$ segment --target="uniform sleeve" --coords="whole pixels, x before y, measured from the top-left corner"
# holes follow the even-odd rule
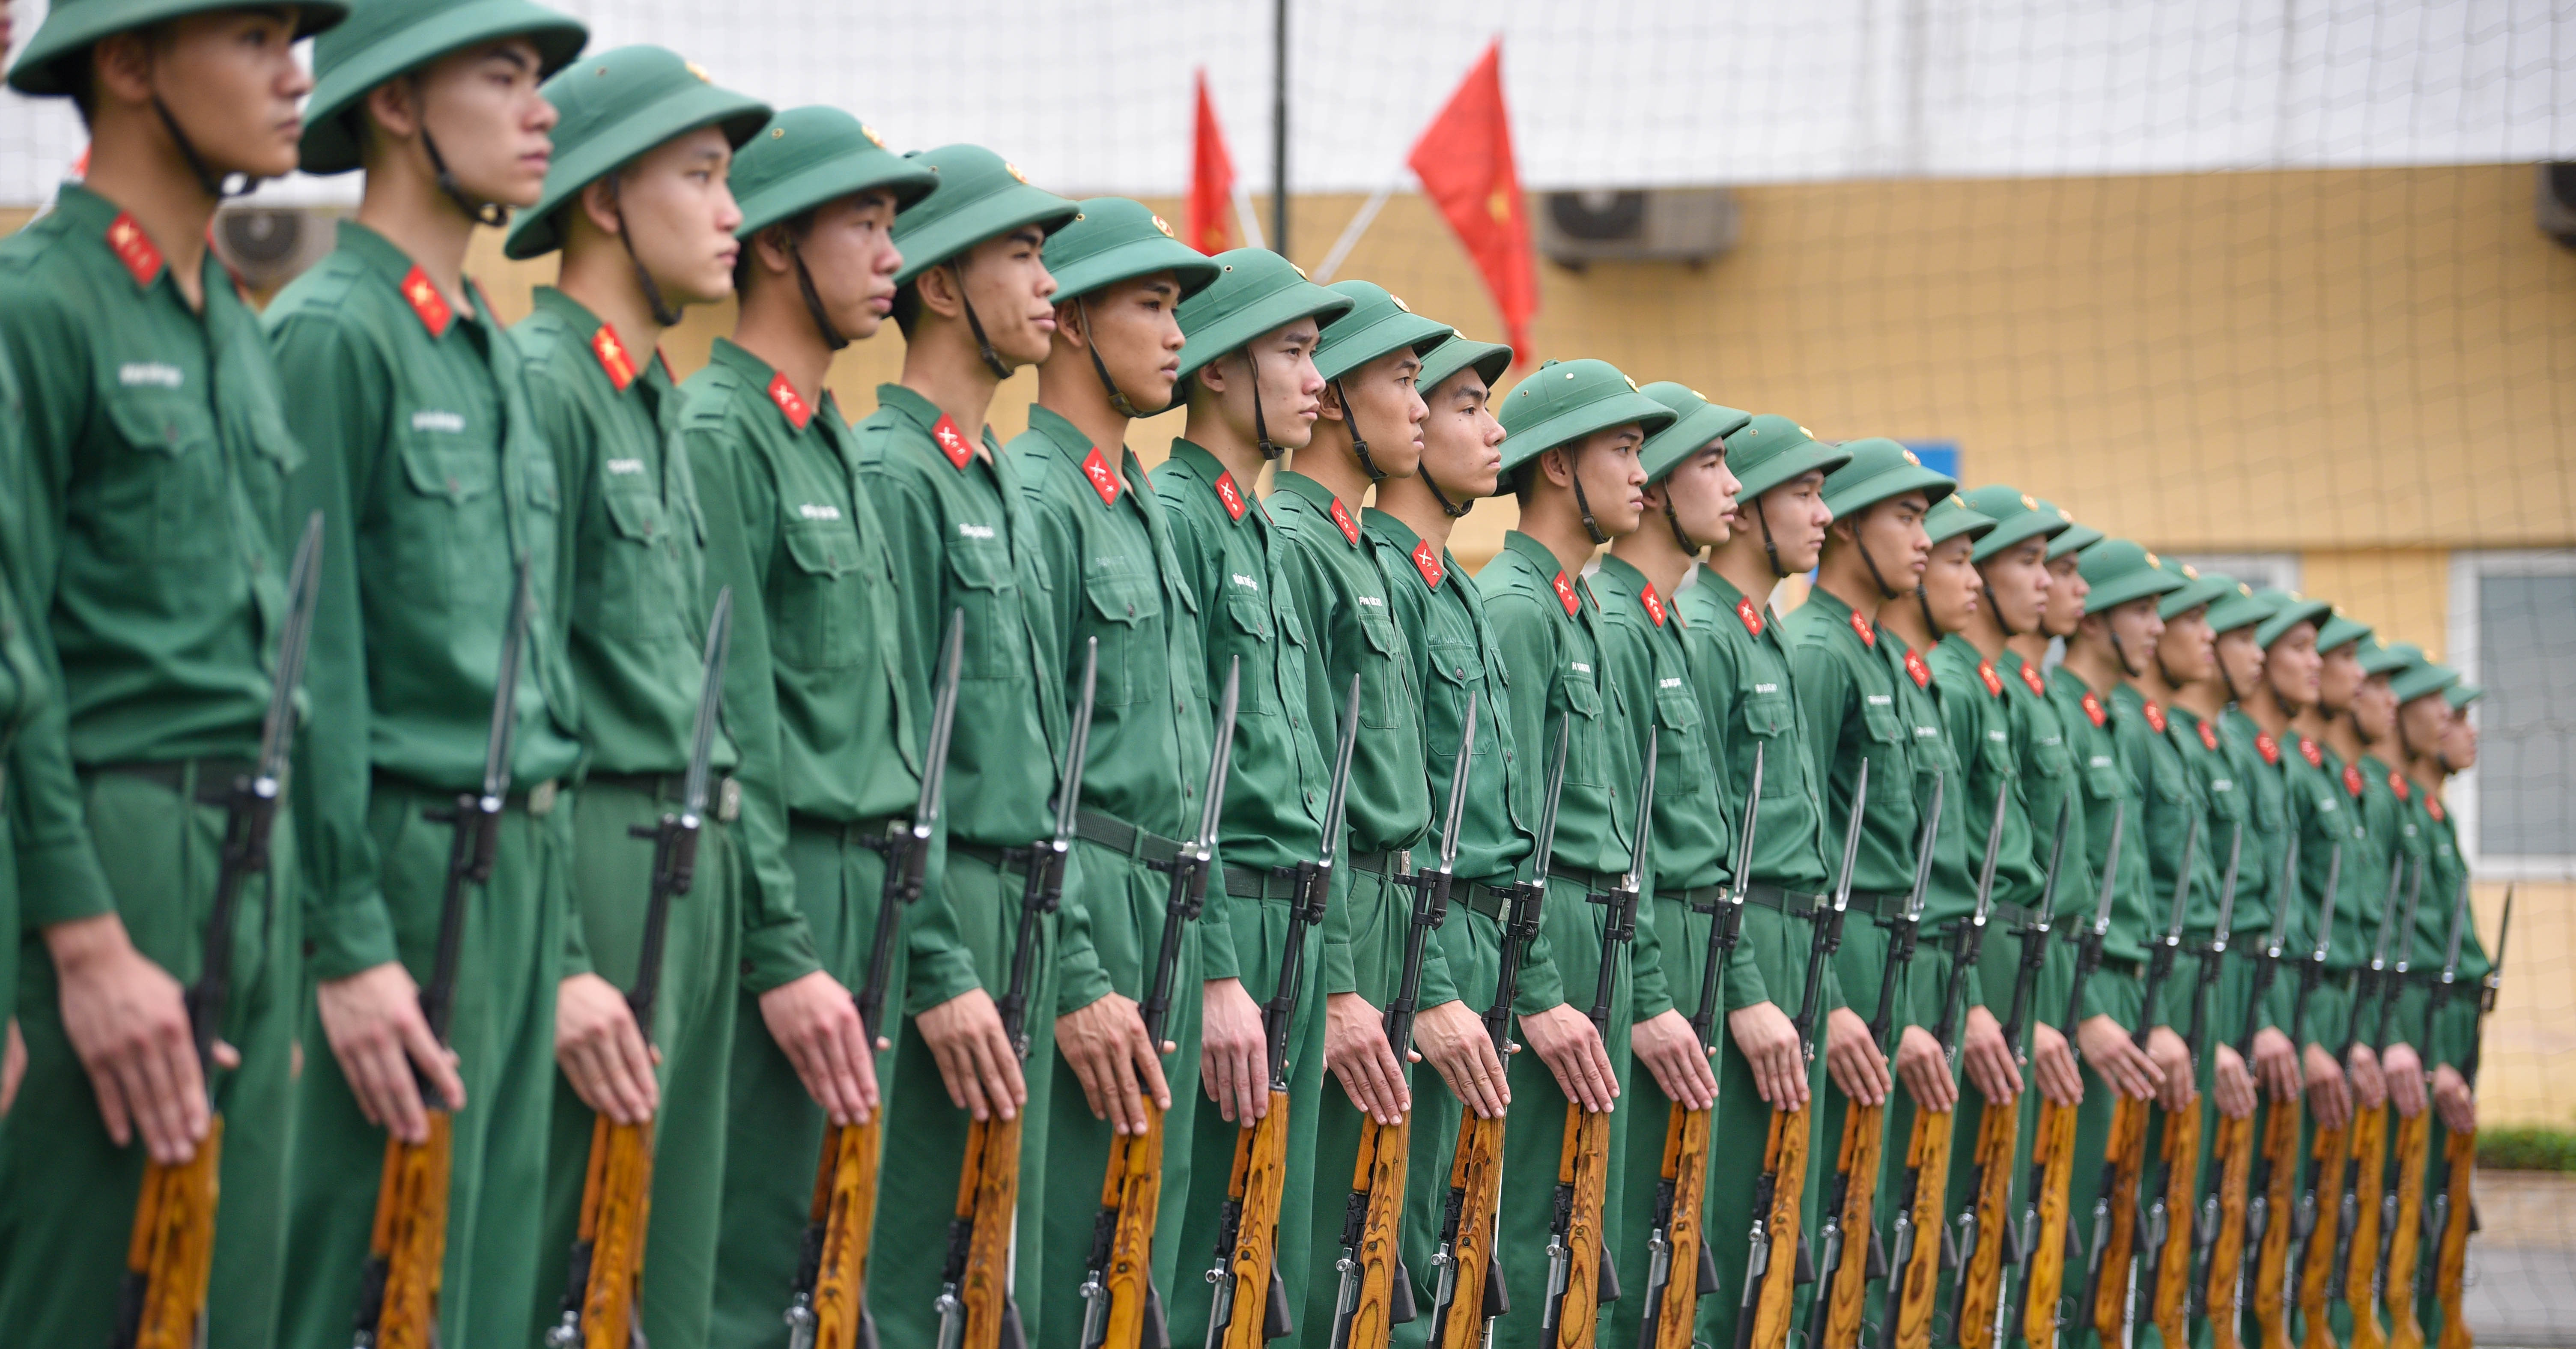
[[[1819,791],[1829,792],[1842,730],[1850,714],[1852,682],[1848,666],[1821,643],[1798,642],[1789,655],[1790,671],[1810,763],[1818,770]]]
[[[1424,848],[1416,850],[1417,865],[1435,865],[1446,819],[1441,793],[1446,792],[1453,764],[1432,762],[1428,755],[1428,661],[1426,603],[1424,594],[1408,583],[1398,567],[1411,571],[1412,563],[1377,537],[1368,537],[1369,555],[1384,579],[1389,613],[1405,643],[1408,688],[1414,700],[1417,722],[1425,736],[1426,759],[1425,770],[1434,788],[1432,795],[1433,814]],[[1427,943],[1417,1005],[1423,1011],[1462,998],[1443,943],[1435,937]]]
[[[1057,667],[1044,675],[1053,687],[1070,691],[1078,687],[1080,659],[1072,654],[1073,639],[1080,627],[1074,606],[1080,603],[1081,555],[1073,527],[1045,493],[1046,469],[1034,464],[1022,474],[1025,539],[1041,578],[1049,582],[1039,588],[1046,642],[1040,643],[1039,658]],[[1125,918],[1124,895],[1101,892],[1082,882],[1077,868],[1068,880],[1057,933],[1059,980],[1054,1016],[1071,1014],[1114,991],[1091,934],[1098,917],[1091,908],[1092,898],[1115,907],[1115,917]]]
[[[1514,731],[1517,744],[1536,747],[1541,796],[1556,750],[1545,729],[1547,678],[1558,666],[1548,617],[1530,597],[1500,587],[1484,594],[1489,626],[1506,668],[1523,672],[1521,686],[1535,696],[1513,698]],[[1515,1013],[1525,1016],[1550,1010],[1565,1003],[1565,983],[1543,928],[1526,946],[1516,991]]]
[[[1286,578],[1289,599],[1296,607],[1307,630],[1324,679],[1308,679],[1310,725],[1338,737],[1341,721],[1343,692],[1351,682],[1344,676],[1351,663],[1348,653],[1336,649],[1334,625],[1327,619],[1345,600],[1313,554],[1313,542],[1304,528],[1285,525],[1279,532],[1286,556],[1279,570]],[[1358,991],[1357,970],[1352,948],[1356,905],[1339,901],[1328,908],[1322,927],[1319,970],[1319,990],[1325,996]],[[1346,817],[1344,837],[1332,843],[1346,855],[1350,840]],[[1326,743],[1327,754],[1338,754],[1338,743]],[[1360,760],[1355,755],[1352,774],[1362,772]],[[1367,727],[1362,723],[1357,734],[1367,736]],[[1347,896],[1351,882],[1345,881],[1343,893]]]
[[[1167,535],[1184,581],[1201,600],[1202,622],[1212,624],[1219,620],[1221,579],[1208,574],[1201,524],[1178,494],[1187,482],[1175,474],[1155,483],[1155,493],[1169,527]],[[1230,927],[1211,905],[1198,923],[1202,944],[1201,965],[1203,982],[1240,978],[1241,964]],[[1210,664],[1208,688],[1222,689],[1222,677]]]
[[[364,622],[354,546],[385,445],[386,397],[392,374],[359,335],[316,314],[290,316],[271,336],[277,367],[306,376],[282,408],[289,428],[307,453],[304,465],[288,482],[288,520],[320,511],[326,519],[305,687],[312,724],[329,732],[298,737],[294,793],[311,972],[318,981],[336,980],[399,959],[390,913],[381,892],[378,855],[366,826],[372,779]]]
[[[575,596],[579,522],[584,519],[598,480],[592,468],[595,451],[591,425],[582,414],[571,381],[556,376],[543,356],[532,355],[524,361],[522,381],[532,418],[553,455],[563,501],[556,552],[558,567],[555,595]],[[593,973],[582,913],[583,887],[577,879],[566,888],[569,911],[565,926],[562,977]],[[538,345],[518,337],[539,320],[531,319],[512,332],[523,352]],[[568,630],[558,637],[568,642],[571,603],[557,606],[558,619]]]

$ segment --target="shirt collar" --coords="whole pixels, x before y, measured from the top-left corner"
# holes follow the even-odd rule
[[[795,429],[800,430],[825,421],[839,422],[839,415],[828,386],[822,391],[818,400],[805,406],[806,420],[804,426],[795,426],[794,417],[780,401],[778,388],[783,382],[782,374],[758,356],[729,338],[717,337],[711,346],[709,364],[729,368],[744,377],[746,385]],[[793,396],[792,385],[787,385],[787,392]],[[794,396],[802,403],[801,395]]]
[[[1837,628],[1850,630],[1849,620],[1854,611],[1851,606],[1821,586],[1811,586],[1804,606],[1822,606],[1817,611],[1829,617]],[[1897,644],[1891,636],[1885,644]],[[1856,634],[1852,640],[1858,641]]]
[[[605,324],[603,320],[574,298],[553,286],[537,286],[533,294],[534,308],[552,313],[564,322],[585,347],[593,347]],[[639,384],[650,384],[658,391],[667,391],[670,383],[668,368],[657,348],[641,357],[631,351],[626,353],[635,366],[635,380],[626,387],[630,390]]]
[[[1360,527],[1356,514],[1343,505],[1335,495],[1321,483],[1305,475],[1284,469],[1275,474],[1275,490],[1291,493],[1308,503],[1315,511],[1328,517],[1338,530],[1347,530],[1344,536],[1349,546],[1355,549],[1360,547]]]
[[[1458,573],[1456,562],[1446,548],[1435,548],[1398,517],[1370,506],[1361,512],[1361,527],[1366,535],[1405,555],[1407,563],[1429,588],[1436,591]],[[1383,568],[1390,576],[1404,569],[1390,564]]]
[[[880,407],[892,410],[915,423],[926,436],[946,417],[946,413],[928,398],[900,383],[878,384],[876,391]],[[1000,461],[1000,448],[993,440],[989,426],[982,429],[980,444],[991,453],[995,463]],[[976,433],[959,428],[972,437]]]
[[[425,271],[407,254],[380,233],[354,220],[344,219],[337,224],[336,247],[350,255],[397,292],[406,310],[417,315],[434,340],[455,332],[457,321],[478,322],[481,314],[457,313],[432,283],[428,283]],[[414,294],[412,285],[415,275],[431,286],[426,299]],[[480,310],[484,301],[469,281],[468,288]],[[445,314],[446,322],[433,327],[431,320]]]
[[[1171,459],[1187,465],[1203,477],[1212,492],[1217,491],[1219,482],[1232,482],[1235,491],[1246,508],[1239,514],[1228,512],[1231,522],[1239,526],[1247,518],[1257,515],[1266,523],[1269,517],[1260,499],[1249,485],[1233,478],[1229,469],[1211,452],[1191,441],[1177,437],[1172,441]]]
[[[147,293],[170,281],[172,268],[137,223],[131,226],[135,233],[133,242],[121,247],[112,234],[122,223],[128,223],[125,211],[110,200],[75,182],[62,185],[53,214],[61,218],[68,235],[89,241],[104,256],[117,278]],[[221,266],[210,247],[205,257],[210,271]],[[153,266],[147,274],[138,267],[138,262]],[[214,287],[205,288],[211,305]],[[179,298],[173,283],[173,299]]]

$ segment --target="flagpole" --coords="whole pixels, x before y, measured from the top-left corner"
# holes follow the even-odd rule
[[[1288,0],[1273,0],[1274,24],[1273,179],[1271,247],[1283,256],[1287,256],[1289,247],[1288,148]]]

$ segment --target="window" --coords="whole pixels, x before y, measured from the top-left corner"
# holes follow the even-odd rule
[[[2454,792],[2463,847],[2482,875],[2498,878],[2554,879],[2576,876],[2576,708],[2576,562],[2576,551],[2457,552],[2450,567],[2451,663],[2488,693],[2470,712],[2480,732],[2479,762]]]

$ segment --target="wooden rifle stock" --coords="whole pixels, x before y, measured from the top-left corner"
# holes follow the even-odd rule
[[[579,1309],[578,1349],[627,1349],[634,1343],[649,1215],[653,1161],[653,1123],[625,1125],[596,1115],[574,1251],[583,1288]]]
[[[174,1167],[152,1162],[146,1168],[127,1256],[127,1276],[115,1343],[124,1349],[194,1349],[210,1278],[224,1121],[218,1113],[212,1117],[208,1133],[188,1162]]]
[[[1769,1256],[1761,1275],[1758,1300],[1750,1323],[1750,1349],[1779,1349],[1787,1343],[1793,1309],[1801,1209],[1814,1101],[1806,1107],[1793,1111],[1773,1110],[1765,1146],[1764,1177],[1770,1184],[1764,1219],[1770,1242]],[[1762,1192],[1757,1184],[1757,1203]]]
[[[2317,1129],[2312,1138],[2309,1197],[2313,1204],[2304,1204],[2302,1218],[2310,1224],[2301,1270],[2297,1305],[2304,1322],[2304,1334],[2299,1342],[2303,1349],[2340,1349],[2327,1316],[2327,1310],[2337,1244],[2336,1231],[2343,1194],[2350,1136],[2349,1128]]]
[[[452,1159],[452,1115],[443,1109],[427,1110],[429,1138],[417,1147],[396,1138],[388,1138],[371,1236],[366,1288],[362,1292],[359,1331],[375,1349],[434,1349],[437,1302],[442,1278]]]
[[[2424,1186],[2429,1166],[2431,1104],[2411,1118],[2400,1118],[2394,1131],[2394,1151],[2399,1160],[2394,1223],[2390,1224],[2385,1280],[2385,1300],[2390,1326],[2388,1341],[2392,1349],[2423,1349],[2425,1338],[2416,1313],[2416,1281],[2420,1260]]]
[[[962,1323],[961,1345],[984,1349],[1000,1344],[1008,1312],[1011,1233],[1018,1200],[1022,1116],[970,1120],[962,1164],[949,1259],[953,1270],[955,1309],[941,1308],[943,1315],[954,1314]]]
[[[1666,1282],[1647,1309],[1640,1349],[1687,1349],[1691,1346],[1702,1264],[1707,1247],[1701,1218],[1706,1195],[1713,1112],[1673,1105],[1668,1108],[1667,1132],[1659,1176],[1659,1221],[1666,1244]],[[1675,1295],[1672,1280],[1690,1279],[1692,1295]]]
[[[1211,1342],[1227,1349],[1261,1349],[1267,1340],[1289,1332],[1291,1327],[1277,1323],[1286,1303],[1274,1280],[1278,1240],[1278,1220],[1285,1179],[1289,1099],[1285,1090],[1270,1090],[1267,1114],[1239,1132],[1229,1183],[1227,1211],[1220,1235],[1221,1266],[1232,1286],[1230,1305],[1222,1307],[1221,1335]]]
[[[2296,1194],[2299,1168],[2298,1147],[2303,1112],[2301,1101],[2295,1096],[2289,1100],[2267,1102],[2260,1153],[2265,1173],[2263,1187],[2267,1218],[2257,1249],[2250,1302],[2257,1329],[2255,1349],[2291,1349],[2289,1275],[2288,1258],[2294,1234]]]
[[[1438,1349],[1478,1349],[1489,1315],[1507,1307],[1499,1284],[1493,1283],[1496,1216],[1500,1187],[1505,1119],[1485,1119],[1469,1113],[1462,1121],[1451,1169],[1448,1198],[1443,1217],[1452,1291],[1449,1301],[1436,1306],[1431,1342]]]
[[[811,1287],[812,1345],[816,1349],[849,1349],[860,1342],[868,1257],[882,1153],[882,1115],[881,1111],[862,1124],[829,1127],[810,1209],[802,1282]]]
[[[1594,1342],[1602,1293],[1601,1271],[1605,1257],[1603,1224],[1609,1149],[1609,1113],[1588,1112],[1577,1103],[1567,1103],[1556,1191],[1557,1221],[1563,1246],[1563,1286],[1552,1290],[1553,1333],[1546,1340],[1557,1349],[1590,1349]]]
[[[2375,1108],[2356,1108],[2351,1132],[2349,1192],[2346,1202],[2353,1215],[2341,1287],[2342,1298],[2354,1314],[2350,1349],[2385,1349],[2386,1337],[2377,1321],[2377,1311],[2371,1291],[2377,1271],[2389,1108],[2384,1102]]]
[[[2097,1237],[2092,1255],[2093,1288],[2089,1310],[2097,1335],[2106,1343],[2120,1343],[2126,1315],[2137,1232],[2138,1198],[2144,1167],[2149,1104],[2123,1095],[2115,1104],[2106,1155],[2105,1174],[2097,1204]]]
[[[1983,1105],[1971,1159],[1975,1175],[1973,1244],[1960,1275],[1960,1289],[1954,1337],[1959,1344],[1973,1347],[1989,1342],[2000,1309],[2013,1161],[2018,1139],[2021,1099],[2018,1095],[2004,1106],[1988,1101]],[[1986,1340],[1970,1339],[1972,1330],[1989,1336]]]
[[[1948,1165],[1956,1112],[1918,1109],[1913,1114],[1906,1159],[1912,1188],[1904,1215],[1915,1230],[1912,1249],[1906,1252],[1890,1296],[1894,1311],[1890,1343],[1897,1349],[1927,1349],[1931,1338],[1931,1321],[1939,1285]]]
[[[1833,1249],[1818,1251],[1818,1264],[1829,1280],[1817,1299],[1823,1305],[1823,1333],[1819,1345],[1848,1346],[1857,1344],[1865,1318],[1875,1198],[1886,1132],[1884,1103],[1847,1102],[1837,1147],[1835,1171],[1823,1221],[1832,1227],[1822,1244]]]
[[[2058,1305],[2063,1291],[2078,1108],[2043,1099],[2040,1109],[2034,1149],[2033,1168],[2036,1224],[2022,1314],[2024,1335],[2031,1349],[2053,1349],[2057,1337]]]
[[[2201,1300],[2211,1327],[2213,1349],[2243,1349],[2238,1326],[2254,1142],[2254,1118],[2238,1118],[2219,1114],[2213,1135],[2212,1162],[2217,1172],[2216,1193],[2218,1222],[2210,1242]]]
[[[1160,1201],[1167,1116],[1152,1100],[1139,1098],[1147,1122],[1144,1134],[1117,1136],[1112,1143],[1100,1201],[1101,1211],[1091,1268],[1097,1271],[1097,1288],[1086,1288],[1087,1324],[1096,1322],[1096,1330],[1086,1332],[1082,1343],[1130,1349],[1162,1343],[1161,1312],[1151,1280],[1152,1240]]]
[[[2157,1251],[2149,1313],[2168,1345],[2188,1343],[2187,1326],[2191,1310],[2190,1275],[2196,1250],[2193,1229],[2198,1189],[2198,1162],[2206,1102],[2196,1095],[2191,1105],[2180,1111],[2165,1111],[2161,1160],[2165,1168],[2164,1205],[2166,1228]]]
[[[2474,1349],[2474,1339],[2462,1316],[2466,1246],[2472,1223],[2472,1185],[2476,1148],[2476,1131],[2452,1132],[2445,1137],[2444,1158],[2446,1171],[2445,1208],[2435,1260],[2434,1290],[2442,1321],[2436,1349]]]
[[[1363,1124],[1352,1180],[1352,1196],[1359,1201],[1355,1229],[1346,1231],[1345,1245],[1358,1282],[1357,1296],[1340,1343],[1351,1349],[1384,1349],[1392,1333],[1400,1259],[1400,1235],[1412,1115],[1408,1114],[1396,1124],[1384,1125],[1372,1119]]]

